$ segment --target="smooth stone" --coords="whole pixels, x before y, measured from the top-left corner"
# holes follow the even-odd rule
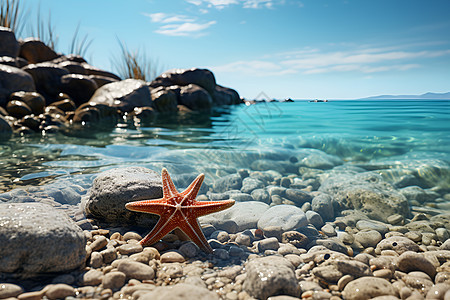
[[[86,241],[84,233],[66,213],[47,204],[37,203],[1,203],[0,208],[0,223],[3,227],[0,231],[0,279],[4,276],[11,276],[17,278],[27,278],[48,273],[70,271],[79,267],[86,262]]]
[[[213,249],[213,254],[220,259],[224,260],[228,260],[230,258],[229,254],[227,250],[220,248],[216,248],[218,249]]]
[[[264,231],[266,227],[273,226],[280,226],[284,232],[294,230],[298,228],[306,226],[308,223],[305,213],[299,208],[295,206],[291,205],[277,205],[272,207],[265,211],[259,220],[257,226],[260,229]]]
[[[236,243],[240,245],[249,246],[251,246],[254,240],[254,237],[252,233],[250,231],[250,234],[242,233],[237,233],[235,240]]]
[[[388,295],[396,296],[396,292],[390,283],[386,280],[381,278],[371,277],[362,277],[348,283],[345,287],[342,294],[348,300],[365,300],[379,296]]]
[[[125,284],[126,280],[126,274],[122,272],[117,271],[113,271],[106,274],[105,275],[102,280],[102,285],[104,289],[110,289],[113,291],[115,291],[121,288]]]
[[[294,202],[296,206],[300,206],[300,207],[306,202],[310,202],[312,198],[312,196],[308,193],[299,189],[295,189],[288,188],[285,192],[285,197],[290,200]]]
[[[95,251],[91,253],[91,255],[90,259],[89,264],[91,267],[96,269],[101,267],[103,263],[103,258],[102,254],[96,251]]]
[[[161,255],[160,259],[161,263],[171,263],[178,262],[180,263],[185,261],[185,259],[182,254],[181,254],[177,251],[169,251],[162,254]]]
[[[268,204],[270,203],[270,196],[268,192],[264,189],[254,189],[251,193],[252,198],[256,201],[262,202]]]
[[[138,241],[142,240],[142,236],[139,234],[135,232],[129,231],[130,232],[126,232],[123,236],[123,238],[126,242],[127,241],[131,239],[138,240]]]
[[[107,264],[108,264],[115,260],[118,256],[116,249],[111,247],[112,248],[108,248],[100,252],[101,256],[102,254],[103,262]]]
[[[99,285],[102,281],[104,275],[102,271],[95,269],[91,269],[82,275],[82,277],[81,281],[83,285],[94,286]]]
[[[154,215],[129,211],[125,208],[125,204],[132,201],[162,198],[162,193],[161,176],[156,171],[141,167],[126,167],[122,168],[116,168],[100,173],[94,180],[87,199],[83,199],[82,205],[87,214],[107,222],[125,225],[129,224],[145,226],[154,226],[158,217]]]
[[[23,288],[17,285],[9,283],[0,283],[0,299],[15,297],[24,292]]]
[[[334,227],[329,224],[325,224],[325,225],[320,228],[320,229],[323,233],[329,237],[337,236],[337,233]]]
[[[363,247],[367,248],[368,247],[376,247],[376,246],[382,239],[382,235],[377,231],[373,230],[369,230],[367,231],[361,231],[355,234],[354,237],[356,242],[360,243]]]
[[[426,296],[426,299],[438,299],[447,300],[447,299],[450,295],[449,293],[450,289],[450,284],[448,283],[438,283],[431,287]]]
[[[367,276],[372,276],[372,272],[369,266],[366,264],[362,262],[355,260],[350,260],[341,259],[337,260],[331,260],[329,263],[335,266],[336,266],[337,270],[338,270],[344,274],[349,274],[356,278]]]
[[[330,221],[334,219],[334,209],[331,196],[327,195],[328,194],[321,193],[313,198],[311,202],[311,209],[316,212],[326,221]]]
[[[263,252],[267,250],[273,250],[277,251],[280,246],[277,238],[273,237],[271,237],[262,240],[258,242],[257,247],[258,251],[262,253]]]
[[[415,252],[419,251],[419,246],[408,238],[401,236],[394,236],[384,239],[377,244],[376,250],[380,251],[385,250],[393,250],[399,254],[401,254],[407,251],[411,251]]]
[[[0,64],[0,80],[1,84],[0,97],[0,107],[5,107],[8,101],[11,94],[15,92],[23,91],[28,92],[35,92],[35,85],[32,76],[23,70],[15,67],[6,65]]]
[[[384,223],[375,221],[363,220],[359,220],[356,224],[357,229],[362,230],[373,230],[377,231],[382,235],[386,234],[389,230],[387,226]]]
[[[105,247],[108,243],[108,241],[106,237],[102,235],[98,235],[94,241],[89,245],[92,250],[95,251],[99,250]]]
[[[130,255],[141,252],[143,251],[143,247],[141,244],[137,243],[131,243],[129,244],[125,244],[118,247],[117,248],[118,252],[121,254],[126,255]]]
[[[169,286],[157,287],[152,291],[144,294],[138,299],[145,300],[188,300],[192,299],[201,300],[219,300],[219,296],[214,292],[208,290],[207,288],[189,284],[184,283],[181,283]]]
[[[300,288],[294,272],[294,268],[291,262],[285,258],[274,256],[267,257],[257,258],[250,261],[246,264],[247,275],[242,288],[251,296],[258,299],[266,299],[271,296],[282,294],[296,297],[300,297]]]
[[[324,224],[324,222],[321,216],[316,212],[311,210],[307,210],[309,211],[306,211],[306,215],[308,222],[317,228],[321,228]],[[302,210],[304,211],[303,208]]]
[[[52,285],[46,290],[45,295],[50,299],[63,299],[67,297],[74,296],[75,296],[75,290],[72,286],[65,284],[54,284],[56,285]]]
[[[343,275],[343,273],[338,270],[335,266],[331,265],[321,265],[323,266],[319,266],[312,269],[311,272],[314,276],[319,278],[323,280],[328,283],[331,283],[336,284],[338,281]]]
[[[311,242],[311,243],[307,245],[307,249],[317,245],[323,246],[328,249],[334,251],[339,252],[346,255],[348,254],[348,248],[343,244],[336,240],[328,239],[316,239]]]
[[[241,191],[244,193],[251,193],[255,190],[264,188],[264,185],[262,181],[255,178],[247,177],[243,179],[242,184]]]
[[[449,231],[445,228],[436,228],[436,230],[435,230],[437,238],[443,243],[447,241],[450,237]]]
[[[434,278],[436,274],[436,269],[434,265],[427,259],[421,254],[414,252],[410,251],[406,251],[398,257],[396,262],[398,269],[404,272],[417,271],[421,271],[427,274],[432,278]]]
[[[402,215],[396,214],[394,215],[392,215],[387,218],[387,222],[390,224],[395,225],[403,225],[404,223],[404,219]]]
[[[242,185],[242,179],[240,175],[238,174],[232,174],[219,178],[214,182],[213,187],[214,191],[221,193],[225,192],[229,190],[237,190],[241,189]]]
[[[183,257],[191,258],[196,256],[199,252],[199,250],[198,246],[194,243],[190,241],[188,241],[180,246],[179,250]]]
[[[131,279],[133,278],[139,280],[153,280],[155,277],[155,272],[153,268],[148,265],[127,259],[125,259],[118,262],[117,267],[118,271],[123,272],[127,277],[127,278]]]

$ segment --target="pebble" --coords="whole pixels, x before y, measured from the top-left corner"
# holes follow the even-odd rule
[[[440,241],[444,243],[444,242],[448,240],[450,236],[449,231],[445,228],[438,228],[435,230],[436,234],[436,235],[439,240]]]
[[[386,234],[389,230],[387,226],[384,223],[370,220],[359,220],[356,224],[357,229],[361,230],[373,230],[377,231],[382,235]]]
[[[85,285],[93,286],[98,285],[102,282],[103,277],[103,273],[99,270],[95,269],[92,269],[83,274],[82,279],[82,283]]]
[[[148,292],[139,297],[140,300],[188,300],[192,299],[201,300],[219,300],[219,296],[214,292],[210,291],[206,288],[184,283],[174,285],[157,287],[152,291]]]
[[[419,251],[419,246],[411,240],[405,237],[401,236],[394,236],[387,238],[379,242],[376,248],[378,251],[385,250],[393,250],[397,252],[399,254],[401,254],[407,251],[411,251],[415,252]]]
[[[347,284],[353,280],[354,280],[354,277],[348,274],[346,274],[339,279],[337,283],[338,288],[341,292],[344,289]]]
[[[329,224],[325,224],[321,229],[322,232],[329,237],[337,236],[337,234],[334,227],[333,226]]]
[[[399,214],[396,214],[388,216],[387,221],[389,224],[396,225],[403,225],[404,223],[404,219],[402,215]]]
[[[267,238],[262,240],[258,242],[257,247],[258,251],[261,253],[267,250],[272,250],[276,251],[280,247],[279,244],[278,239],[274,237],[270,237],[272,238]]]
[[[414,252],[410,251],[406,251],[398,257],[396,262],[398,269],[404,272],[417,271],[421,271],[427,274],[432,278],[434,278],[436,274],[436,270],[434,265],[427,259],[421,254]]]
[[[227,251],[224,249],[214,249],[213,252],[214,255],[220,259],[224,260],[228,260],[230,256],[229,255],[228,251]]]
[[[228,232],[221,230],[215,230],[210,236],[211,239],[215,239],[222,243],[223,243],[229,240],[229,236]]]
[[[102,255],[103,261],[104,263],[108,264],[115,260],[118,256],[118,255],[115,248],[114,248],[111,247],[101,251],[100,254]]]
[[[180,246],[179,250],[182,255],[183,256],[189,258],[195,257],[199,252],[199,250],[198,246],[194,243],[190,241],[188,241]]]
[[[346,300],[365,300],[379,296],[388,295],[396,296],[396,292],[390,283],[386,280],[381,278],[371,277],[362,277],[348,283],[345,287],[342,293]]]
[[[119,289],[123,286],[124,286],[126,279],[126,274],[122,272],[118,271],[113,271],[106,274],[105,275],[102,280],[102,285],[104,289],[110,289],[114,291]]]
[[[264,231],[266,227],[273,226],[280,226],[284,232],[287,231],[294,230],[298,228],[306,226],[308,223],[305,213],[299,208],[295,206],[291,205],[277,205],[272,207],[271,207],[263,213],[258,222],[257,226]]]
[[[303,234],[297,231],[287,231],[282,234],[282,243],[289,243],[293,245],[298,248],[305,248],[309,242],[309,240],[306,235]]]
[[[126,241],[131,240],[131,239],[139,241],[142,240],[142,236],[135,232],[129,231],[131,232],[126,232],[123,236],[123,240]],[[112,240],[112,235],[111,238]]]
[[[0,299],[6,298],[15,297],[22,293],[23,293],[23,291],[22,287],[19,286],[14,284],[6,283],[0,283]]]
[[[366,231],[361,231],[355,234],[354,237],[356,242],[360,243],[363,247],[367,248],[368,247],[374,247],[382,240],[382,236],[378,231],[374,230],[370,230]]]
[[[56,285],[52,285],[46,290],[45,294],[47,298],[52,299],[63,299],[70,296],[75,296],[75,290],[72,286],[64,284],[54,284]]]
[[[130,244],[125,244],[118,247],[117,248],[118,252],[121,254],[125,255],[129,255],[141,252],[143,251],[143,247],[141,244],[137,243],[128,243]]]
[[[426,299],[443,299],[448,300],[450,295],[449,290],[450,292],[450,284],[448,283],[438,283],[431,287],[430,289],[426,295]]]
[[[96,251],[95,251],[91,253],[91,255],[90,259],[89,264],[91,267],[96,269],[97,268],[101,267],[103,263],[103,258],[102,254]]]
[[[141,263],[128,259],[122,259],[124,260],[120,260],[117,264],[117,267],[118,271],[123,272],[127,277],[131,279],[132,278],[140,280],[150,280],[154,279],[155,275],[154,269],[148,265]]]
[[[237,244],[247,246],[251,246],[254,239],[255,238],[249,235],[250,234],[238,233],[236,236],[235,241]]]
[[[108,243],[108,241],[105,236],[99,235],[98,235],[94,237],[96,239],[90,244],[90,248],[94,251],[97,251],[105,247]]]
[[[311,210],[307,210],[309,211],[306,211],[306,215],[308,222],[317,228],[321,228],[324,224],[324,222],[322,218],[317,212]]]

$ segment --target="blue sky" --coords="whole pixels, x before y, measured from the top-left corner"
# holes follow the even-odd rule
[[[59,37],[58,48],[61,52],[66,52],[78,23],[82,35],[87,33],[93,41],[86,57],[93,65],[112,71],[112,57],[118,55],[120,49],[117,38],[123,41],[130,50],[140,49],[157,61],[160,69],[201,67],[210,69],[216,74],[217,83],[235,88],[245,98],[255,98],[261,91],[274,98],[308,99],[312,98],[349,99],[382,94],[419,94],[427,92],[450,92],[450,0],[304,0],[300,1],[280,0],[100,0],[40,0],[42,14],[46,15],[51,10],[51,20]],[[38,6],[38,1],[26,0],[24,3],[33,15]]]

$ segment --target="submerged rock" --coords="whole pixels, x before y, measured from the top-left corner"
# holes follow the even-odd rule
[[[86,261],[85,234],[63,211],[56,209],[49,205],[40,203],[9,203],[0,205],[0,223],[2,227],[0,231],[0,277],[28,278],[49,273],[68,271],[78,268]]]
[[[295,206],[291,205],[277,205],[268,209],[261,217],[258,222],[258,228],[264,230],[269,227],[274,226],[280,226],[283,232],[299,229],[298,228],[306,226],[308,222],[307,218],[304,212],[299,208]]]

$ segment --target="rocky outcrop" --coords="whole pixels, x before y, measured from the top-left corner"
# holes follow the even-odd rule
[[[13,58],[17,57],[20,47],[18,41],[17,41],[14,33],[11,29],[3,27],[0,26],[0,57],[5,56]]]
[[[32,76],[26,72],[22,70],[15,67],[0,64],[0,106],[4,107],[8,101],[11,94],[18,91],[23,91],[30,92],[35,91],[35,87],[34,82]]]
[[[46,204],[38,203],[5,203],[0,205],[0,223],[3,227],[0,231],[0,279],[11,278],[18,278],[23,279],[58,272],[68,271],[78,268],[84,264],[86,258],[85,237],[83,232],[64,212]]]
[[[21,42],[20,51],[19,56],[25,59],[30,63],[33,64],[50,61],[58,57],[58,54],[44,43],[36,38],[27,38]]]

